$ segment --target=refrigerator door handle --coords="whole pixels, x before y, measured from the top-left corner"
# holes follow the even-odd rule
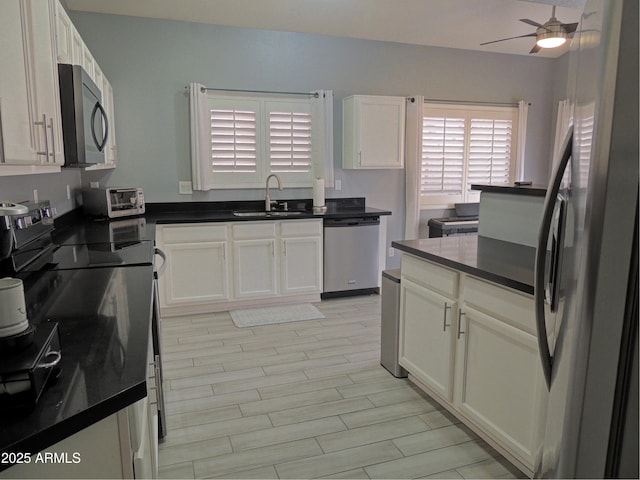
[[[547,258],[547,247],[549,235],[551,231],[555,207],[565,170],[572,155],[573,127],[570,127],[562,146],[562,154],[554,172],[550,186],[546,193],[536,253],[535,266],[534,289],[535,316],[539,353],[547,388],[551,386],[551,373],[553,360],[550,351],[545,322],[545,266]],[[550,268],[554,272],[558,271],[559,265],[555,265]],[[560,255],[555,255],[553,261],[559,261]],[[555,248],[562,248],[560,244]]]

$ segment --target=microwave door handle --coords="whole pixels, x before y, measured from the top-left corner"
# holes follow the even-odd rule
[[[547,335],[545,319],[545,272],[548,241],[552,226],[553,216],[563,176],[572,154],[573,130],[571,126],[563,142],[562,156],[554,172],[550,186],[547,191],[545,198],[536,254],[534,277],[534,300],[537,337],[542,368],[548,390],[551,385],[551,374],[553,359],[551,355]],[[555,261],[560,260],[560,255],[556,255]],[[558,243],[556,249],[564,247]],[[556,265],[555,269],[560,268]]]
[[[102,141],[102,142],[99,147],[99,149],[101,152],[104,148],[107,142],[109,131],[109,125],[107,116],[105,111],[103,107],[100,103],[98,103],[99,109],[101,113],[104,127],[104,135]]]
[[[106,144],[108,131],[108,124],[105,111],[100,102],[96,102],[92,111],[91,120],[91,131],[94,143],[98,149],[98,151],[102,152]],[[95,116],[99,110],[104,123],[104,132],[103,137],[101,142],[98,141],[95,130]]]

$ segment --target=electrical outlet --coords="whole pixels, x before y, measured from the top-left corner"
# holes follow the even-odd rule
[[[99,188],[99,182],[97,181],[91,181],[90,184],[90,188],[95,188],[95,189]]]
[[[179,181],[179,194],[186,194],[184,195],[192,194],[193,192],[192,186],[192,182],[190,181]]]
[[[70,200],[71,198],[71,190],[70,185],[66,185],[66,191],[67,199]]]
[[[334,182],[334,187],[336,191],[342,190],[341,189],[341,180],[337,179]]]
[[[395,253],[395,248],[391,247],[390,246],[388,256],[391,257],[393,257]]]
[[[35,188],[33,191],[33,200],[36,204],[39,201],[38,192],[37,188],[36,190]]]

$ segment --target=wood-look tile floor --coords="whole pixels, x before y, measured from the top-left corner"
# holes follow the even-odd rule
[[[315,306],[326,316],[322,319],[247,328],[236,328],[228,312],[166,319],[162,321],[168,433],[159,451],[159,473],[162,478],[459,478],[524,478],[523,474],[432,400],[404,379],[397,379],[380,366],[380,296],[375,295],[322,301]]]

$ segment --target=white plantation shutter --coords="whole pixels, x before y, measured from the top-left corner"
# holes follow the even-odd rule
[[[256,119],[256,112],[249,110],[227,109],[211,109],[211,164],[213,172],[255,173],[257,169],[256,134],[257,130]]]
[[[452,207],[454,203],[478,201],[478,192],[470,190],[470,184],[507,184],[513,182],[515,155],[517,108],[511,107],[484,107],[425,103],[423,108],[421,180],[420,184],[421,204],[423,208],[445,208]]]
[[[423,117],[422,148],[421,195],[436,194],[462,194],[464,161],[465,137],[465,118],[430,117]]]
[[[502,120],[471,118],[470,122],[468,168],[467,184],[490,184],[494,185],[511,183],[511,164],[512,154],[511,143],[513,127],[511,120]]]
[[[269,115],[269,139],[271,172],[277,173],[290,172],[311,172],[311,118],[309,113],[271,111]]]

